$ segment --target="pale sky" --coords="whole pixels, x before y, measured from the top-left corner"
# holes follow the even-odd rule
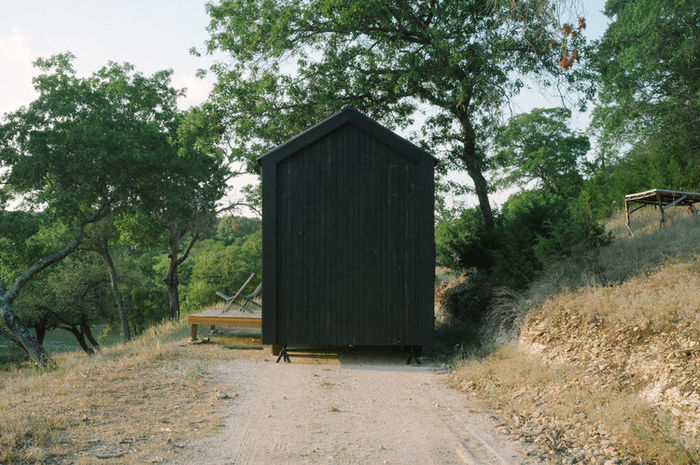
[[[196,69],[208,67],[212,60],[211,56],[193,57],[187,51],[193,46],[200,48],[208,36],[206,29],[208,21],[203,0],[0,0],[0,116],[32,101],[35,96],[31,81],[34,71],[31,63],[38,58],[69,51],[76,55],[75,66],[80,74],[89,75],[110,61],[133,63],[137,71],[147,74],[163,69],[173,69],[173,86],[187,89],[187,96],[178,103],[184,108],[204,101],[214,81],[209,77],[202,80],[195,77]],[[587,20],[587,37],[599,38],[608,23],[602,12],[604,0],[582,1],[576,9],[582,10]],[[536,107],[560,106],[560,100],[554,95],[544,95],[536,90],[530,90],[515,99],[512,108],[515,113],[528,111]],[[572,126],[583,129],[587,126],[588,115],[574,114]],[[503,200],[496,197],[496,204]]]
[[[184,107],[200,102],[205,99],[211,87],[211,79],[203,81],[195,77],[196,69],[207,66],[211,59],[189,56],[188,49],[193,46],[200,46],[207,38],[206,27],[208,20],[203,1],[145,0],[138,1],[126,0],[111,1],[101,0],[0,0],[0,115],[31,101],[35,96],[31,81],[34,71],[31,63],[38,57],[47,57],[57,53],[69,51],[76,55],[75,66],[80,74],[89,75],[110,61],[122,62],[127,61],[135,65],[137,71],[147,74],[164,69],[174,69],[173,83],[177,87],[188,88],[187,97],[179,103]]]

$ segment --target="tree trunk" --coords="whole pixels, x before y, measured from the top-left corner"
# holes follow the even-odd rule
[[[45,368],[48,364],[49,358],[46,352],[42,346],[25,325],[16,315],[14,311],[13,306],[4,295],[0,297],[0,313],[5,323],[20,343],[22,347],[36,364],[41,368]]]
[[[179,281],[177,268],[178,266],[177,259],[174,255],[170,260],[170,264],[165,278],[164,279],[168,292],[170,312],[170,318],[174,320],[178,320],[180,315],[179,292]]]
[[[474,130],[466,115],[462,120],[462,132],[464,143],[463,158],[467,171],[473,182],[479,205],[487,232],[491,233],[495,230],[493,214],[488,197],[488,184],[483,174],[482,160],[480,158],[476,148],[476,138]]]
[[[123,340],[128,342],[131,338],[131,335],[126,311],[118,284],[119,284],[117,272],[110,254],[109,251],[108,245],[105,243],[100,253],[106,263],[110,280],[112,291],[116,301],[121,322]]]
[[[179,241],[184,236],[171,230],[170,243],[170,252],[168,256],[170,260],[168,270],[163,280],[168,290],[170,313],[170,318],[174,320],[178,320],[180,316],[179,289],[179,283],[178,268],[188,257],[194,245],[198,239],[200,234],[199,229],[195,228],[191,238],[183,254],[179,257]]]
[[[84,322],[82,322],[80,326],[82,334],[84,334],[87,338],[90,343],[94,346],[95,350],[99,350],[102,348],[101,347],[94,337],[88,324]]]
[[[76,325],[68,325],[64,326],[60,326],[61,329],[65,329],[73,334],[83,350],[89,355],[94,354],[94,350],[88,346],[85,340],[84,334],[80,331]]]
[[[18,339],[10,332],[5,331],[1,326],[0,328],[0,337],[4,337],[5,338],[16,345],[29,356],[28,352],[26,350]]]
[[[45,338],[46,330],[46,322],[45,318],[42,318],[35,327],[36,337],[39,344],[43,346],[43,342]]]

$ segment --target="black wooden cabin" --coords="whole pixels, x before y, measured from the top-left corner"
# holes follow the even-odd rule
[[[306,346],[379,345],[423,346],[432,344],[434,324],[434,157],[351,107],[345,108],[261,157],[263,198],[263,298],[262,327],[264,344]]]

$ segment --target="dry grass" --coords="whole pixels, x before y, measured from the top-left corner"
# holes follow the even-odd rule
[[[541,300],[557,293],[564,289],[572,289],[587,285],[608,285],[621,283],[634,276],[657,268],[670,258],[674,259],[689,260],[700,254],[700,216],[680,216],[663,228],[659,228],[656,219],[651,215],[643,215],[638,221],[648,225],[636,233],[634,238],[624,235],[619,236],[610,244],[600,249],[598,254],[585,257],[574,257],[551,265],[536,282],[531,285],[529,293],[533,300]],[[619,229],[614,226],[618,219],[612,218],[607,226],[609,230]]]
[[[637,396],[592,384],[583,370],[575,366],[562,364],[547,366],[531,355],[510,347],[503,347],[484,360],[467,361],[452,374],[453,383],[460,389],[473,391],[490,406],[510,415],[509,425],[516,433],[520,431],[529,442],[539,443],[551,441],[551,446],[559,450],[565,450],[573,444],[592,444],[602,441],[614,449],[613,456],[641,459],[645,463],[691,464],[700,461],[700,449],[684,444],[679,438],[678,433],[664,415]]]
[[[685,400],[694,399],[697,379],[692,370],[698,364],[694,349],[678,358],[667,359],[675,348],[695,347],[700,326],[700,218],[679,210],[667,217],[667,227],[659,228],[657,212],[649,210],[633,216],[632,227],[637,237],[628,238],[623,217],[613,218],[607,227],[617,239],[590,257],[577,257],[554,264],[528,290],[518,293],[503,289],[496,293],[482,332],[482,341],[496,345],[509,343],[483,359],[467,361],[454,374],[454,381],[461,389],[472,391],[489,405],[511,417],[510,427],[526,440],[548,445],[550,451],[574,450],[588,444],[587,460],[596,455],[598,462],[612,455],[646,463],[675,464],[700,463],[700,448],[688,423],[697,418],[691,407],[668,414],[675,405],[664,390],[675,391]],[[512,346],[519,338],[522,325],[526,342],[540,344],[539,356],[526,353]],[[663,386],[653,405],[641,395],[648,386]],[[598,454],[591,452],[595,445],[612,450]]]
[[[546,317],[557,315],[566,310],[589,319],[595,316],[600,318],[607,323],[620,324],[631,327],[638,326],[642,328],[652,326],[657,329],[672,329],[680,322],[686,322],[700,330],[700,256],[691,262],[671,262],[656,271],[639,275],[618,286],[588,286],[573,292],[563,293],[545,301],[537,310],[538,315]]]
[[[585,257],[575,257],[551,264],[527,290],[517,293],[507,289],[497,290],[482,331],[482,340],[494,344],[512,343],[517,340],[520,328],[530,310],[543,304],[546,300],[563,293],[569,295],[579,288],[592,295],[588,300],[592,308],[603,305],[594,300],[605,293],[604,287],[620,284],[632,278],[654,272],[669,263],[687,261],[697,263],[697,258],[700,254],[700,215],[692,216],[680,210],[669,219],[667,227],[659,228],[657,214],[651,210],[642,212],[635,220],[637,237],[632,238],[622,234],[610,244],[600,249],[598,253]],[[698,287],[696,277],[691,283],[683,280],[676,285],[671,271],[655,278],[674,287],[681,299],[696,295]],[[671,309],[653,308],[655,304],[663,303],[650,292],[644,292],[646,304],[643,311],[650,314],[652,318],[674,318]],[[608,222],[608,229],[619,234],[619,214]],[[627,314],[623,300],[612,306],[621,317]],[[696,305],[684,307],[686,312],[697,309],[697,299],[686,303]],[[680,302],[674,303],[675,298],[671,298],[672,309],[683,308]],[[646,286],[648,278],[643,278],[639,283],[640,288]],[[624,228],[624,215],[622,215],[622,228]],[[697,269],[696,265],[690,265],[691,269]],[[628,293],[637,290],[627,288]]]
[[[639,237],[652,234],[661,229],[660,220],[660,215],[657,207],[648,205],[630,215],[630,227],[636,236]],[[630,236],[625,225],[625,216],[624,209],[620,209],[613,213],[606,223],[606,230],[612,234],[614,238],[626,238]],[[687,207],[674,207],[664,212],[665,222],[665,227],[672,227],[680,221],[684,221],[693,216]]]
[[[598,259],[597,267],[598,279],[601,284],[620,283],[639,273],[644,272],[659,266],[665,260],[669,258],[691,259],[700,254],[700,215],[693,216],[678,214],[673,220],[669,220],[667,227],[659,228],[653,215],[648,214],[637,219],[641,222],[646,222],[647,227],[641,229],[634,238],[624,235],[618,238],[610,245],[601,249]],[[608,225],[608,229],[614,229],[615,218]]]
[[[214,431],[221,417],[220,402],[215,397],[217,390],[231,387],[218,385],[207,372],[208,361],[231,356],[231,352],[214,345],[191,345],[187,343],[187,327],[183,324],[167,323],[153,328],[136,341],[104,349],[101,353],[89,358],[79,353],[65,354],[54,358],[55,366],[51,371],[43,373],[20,371],[5,374],[0,381],[0,463],[47,461],[54,463],[93,463],[99,459],[101,463],[139,463],[171,459],[182,450],[182,442]]]

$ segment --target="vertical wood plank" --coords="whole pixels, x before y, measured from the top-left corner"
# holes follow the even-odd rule
[[[262,274],[264,286],[262,292],[263,303],[262,314],[262,338],[264,344],[279,344],[277,329],[277,284],[276,280],[277,260],[277,232],[276,228],[277,210],[276,200],[277,192],[277,182],[276,163],[269,161],[263,163],[263,196],[262,200],[263,216],[262,232],[263,240],[263,265]]]
[[[296,153],[268,166],[263,160],[263,341],[272,344],[383,344],[426,345],[432,343],[433,326],[434,244],[434,184],[432,159],[419,160],[405,156],[381,140],[381,131],[367,132],[347,124],[298,149]],[[275,317],[269,317],[271,308]]]

